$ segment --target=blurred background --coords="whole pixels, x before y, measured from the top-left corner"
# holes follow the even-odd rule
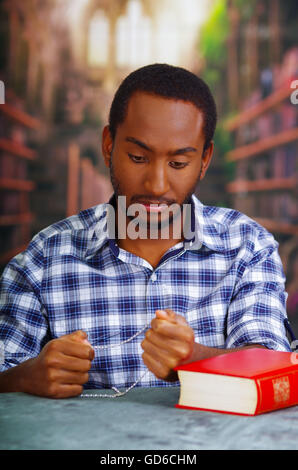
[[[116,88],[129,72],[143,65],[156,62],[164,62],[185,67],[207,80],[218,104],[219,122],[215,137],[215,156],[206,178],[195,192],[204,204],[231,207],[241,211],[259,222],[273,233],[279,244],[279,250],[287,278],[288,312],[294,331],[298,336],[298,220],[297,197],[298,83],[298,31],[298,0],[27,0],[0,0],[0,110],[0,271],[11,258],[26,247],[32,236],[45,227],[83,209],[107,201],[112,193],[108,172],[103,162],[100,148],[102,127],[106,124],[110,104]]]

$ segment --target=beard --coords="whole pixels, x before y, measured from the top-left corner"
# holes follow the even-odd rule
[[[138,217],[137,221],[140,225],[142,224],[147,230],[149,233],[150,227],[154,230],[159,232],[167,226],[173,226],[175,220],[183,214],[183,206],[190,204],[192,194],[193,194],[201,178],[203,164],[201,164],[200,171],[197,179],[193,187],[189,191],[182,202],[177,209],[175,214],[172,211],[169,217],[163,219],[159,216],[162,214],[154,214],[153,217],[148,217],[153,214],[148,214],[148,216],[141,220]],[[116,200],[116,210],[119,211],[118,198],[120,196],[125,196],[125,194],[122,190],[120,181],[115,175],[112,155],[111,153],[110,166],[110,178],[111,182],[114,192]],[[127,218],[131,221],[136,220],[134,216],[126,215],[127,208],[121,206],[120,210],[124,210]],[[187,212],[186,220],[182,223],[190,224],[189,216],[189,212]],[[116,228],[116,234],[117,232],[117,226]],[[174,201],[173,203],[177,205]],[[137,197],[136,200],[137,203]]]

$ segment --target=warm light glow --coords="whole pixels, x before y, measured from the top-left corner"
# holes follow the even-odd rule
[[[92,19],[89,26],[88,49],[88,61],[89,65],[94,66],[99,66],[107,64],[108,55],[109,33],[109,25],[107,17],[103,11],[99,10],[95,14]]]
[[[117,53],[117,64],[120,66],[139,66],[147,63],[156,62],[166,62],[178,65],[186,65],[192,56],[196,41],[199,27],[207,17],[208,11],[212,4],[212,0],[164,0],[157,3],[152,0],[153,12],[155,16],[154,23],[154,27],[152,20],[144,15],[142,4],[141,0],[131,0],[128,4],[126,14],[118,19],[117,30],[116,45]]]
[[[124,14],[118,20],[116,25],[115,44],[116,64],[121,67],[132,68],[155,62],[165,62],[187,67],[191,67],[193,59],[196,55],[198,33],[200,27],[206,19],[209,11],[215,0],[147,0],[147,4],[151,7],[152,16],[147,16],[144,9],[142,0],[129,0]],[[109,25],[103,14],[96,13],[91,21],[87,36],[88,49],[88,63],[92,66],[104,66],[108,63]],[[83,38],[85,31],[83,27],[83,20],[87,8],[91,4],[91,0],[62,0],[68,3],[66,16],[69,22],[73,38],[74,54],[78,57],[84,55]]]
[[[77,22],[80,17],[81,14],[84,10],[90,1],[91,0],[65,0],[69,2],[68,3],[67,13],[67,17],[70,22],[70,23]]]
[[[137,0],[130,0],[127,7],[126,15],[119,18],[118,20],[116,32],[116,58],[118,66],[138,66],[146,63],[151,60],[152,54],[151,49],[152,35],[150,18],[143,15],[141,3]]]
[[[177,65],[187,66],[191,62],[196,44],[199,28],[207,17],[210,8],[213,2],[212,0],[165,0],[160,3],[159,13],[157,17],[157,30],[155,36],[155,42],[156,60],[161,62],[165,61]]]

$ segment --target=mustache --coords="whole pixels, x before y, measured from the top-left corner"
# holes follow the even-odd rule
[[[156,198],[156,196],[148,195],[136,195],[131,197],[131,203],[137,203],[144,204],[142,203],[157,204],[164,204],[170,206],[171,204],[175,204],[177,202],[174,200],[170,200],[162,197],[160,198]]]

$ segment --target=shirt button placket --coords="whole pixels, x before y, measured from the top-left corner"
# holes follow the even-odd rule
[[[157,283],[158,277],[156,273],[157,272],[153,272],[149,278],[147,286],[146,298],[147,316],[147,320],[148,324],[150,324],[155,315],[155,310],[152,309],[154,303],[156,306],[156,301],[159,296],[160,298],[159,290],[158,281]],[[160,304],[160,302],[157,303]]]

